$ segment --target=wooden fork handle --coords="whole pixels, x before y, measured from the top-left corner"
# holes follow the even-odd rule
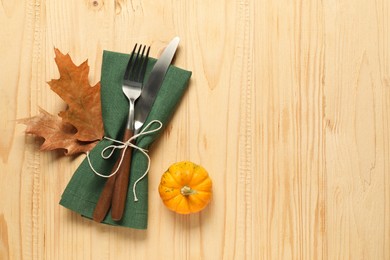
[[[124,156],[121,166],[117,173],[109,178],[108,179],[105,184],[102,191],[93,213],[93,220],[98,222],[102,222],[107,214],[111,206],[112,209],[112,218],[115,220],[120,220],[123,214],[126,199],[129,180],[130,167],[131,155],[131,147],[126,148],[128,149],[121,151],[126,153]],[[124,142],[133,136],[133,131],[126,129],[123,139]],[[115,164],[112,171],[116,170],[123,154],[121,154]],[[119,190],[122,193],[118,195]],[[119,176],[123,176],[120,179]],[[114,190],[121,188],[116,191]],[[116,194],[114,197],[114,192]]]
[[[101,194],[94,210],[93,215],[93,220],[99,223],[103,221],[109,210],[111,206],[112,197],[116,179],[117,175],[116,174],[107,179],[107,180],[104,186]],[[117,160],[113,168],[114,171],[118,166],[118,164],[120,160]]]
[[[111,216],[113,220],[117,221],[121,220],[124,212],[127,195],[128,190],[130,173],[131,159],[132,151],[131,147],[124,150],[124,157],[121,165],[116,175],[117,175],[113,192],[111,204]],[[129,140],[133,135],[133,131],[126,128],[123,140]]]

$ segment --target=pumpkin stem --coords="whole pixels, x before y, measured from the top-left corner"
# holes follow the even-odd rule
[[[181,193],[183,196],[187,196],[197,194],[197,191],[190,188],[190,187],[186,185],[181,188]]]

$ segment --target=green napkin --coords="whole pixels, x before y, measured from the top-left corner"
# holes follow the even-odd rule
[[[105,132],[105,136],[118,140],[122,140],[123,131],[125,127],[128,111],[128,102],[122,91],[122,78],[130,55],[106,51],[104,51],[103,56],[101,82],[101,90],[102,112]],[[148,117],[143,127],[153,120],[160,120],[163,124],[163,128],[154,133],[137,138],[137,146],[147,149],[161,133],[168,122],[188,85],[191,72],[170,65],[162,85]],[[61,205],[80,214],[85,217],[91,218],[96,204],[107,179],[97,176],[92,170],[86,157],[78,168],[65,189],[60,201]],[[141,229],[147,229],[148,205],[148,180],[147,176],[136,185],[136,193],[139,201],[135,202],[132,189],[134,182],[144,174],[148,164],[147,158],[139,151],[133,149],[133,157],[132,161],[129,187],[125,211],[122,220],[118,222],[111,219],[109,211],[103,223]],[[118,151],[111,158],[106,160],[101,157],[101,151],[113,142],[103,138],[89,154],[90,161],[96,171],[105,175],[109,174],[120,152]],[[150,57],[146,74],[146,80],[156,60]],[[156,129],[158,125],[151,124],[150,129]],[[158,179],[159,176],[152,176]]]

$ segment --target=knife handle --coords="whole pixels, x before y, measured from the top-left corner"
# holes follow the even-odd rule
[[[129,147],[123,150],[124,154],[123,160],[117,173],[116,172],[117,177],[116,178],[112,197],[111,206],[111,216],[113,220],[118,221],[122,219],[123,214],[127,197],[128,188],[129,184],[130,171],[131,161],[132,149],[133,148]],[[126,141],[130,139],[133,135],[133,131],[129,129],[126,129],[124,135],[123,140]]]
[[[99,223],[103,221],[109,210],[111,206],[112,197],[116,179],[117,178],[117,174],[115,174],[107,179],[95,208],[92,217],[94,221],[99,222]],[[113,169],[117,169],[120,160],[117,160],[113,168]]]

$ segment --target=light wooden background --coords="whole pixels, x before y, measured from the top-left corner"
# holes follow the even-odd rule
[[[185,0],[132,0],[2,0],[0,7],[0,133],[0,259],[356,259],[390,259],[390,0]],[[136,42],[150,44],[155,58],[168,41],[176,35],[181,37],[180,50],[174,64],[194,72],[190,86],[166,132],[152,148],[152,167],[150,173],[150,214],[148,231],[141,231],[100,225],[84,219],[57,204],[61,194],[83,157],[69,158],[54,152],[38,152],[39,140],[24,135],[25,126],[16,124],[14,120],[36,115],[40,106],[53,114],[64,108],[62,100],[52,92],[46,82],[59,76],[54,60],[54,46],[71,55],[77,65],[87,59],[91,69],[90,80],[93,85],[99,80],[103,49],[129,53]],[[202,164],[209,172],[214,182],[214,199],[210,206],[200,214],[189,216],[175,215],[163,207],[156,189],[161,175],[172,162],[190,160]]]

